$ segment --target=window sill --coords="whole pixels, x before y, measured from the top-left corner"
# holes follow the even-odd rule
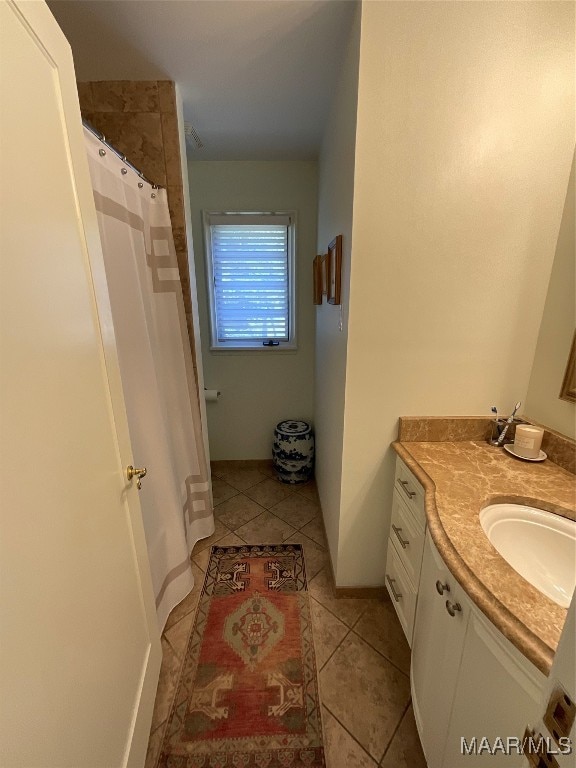
[[[264,353],[271,354],[293,353],[297,352],[298,348],[296,344],[285,343],[277,346],[270,346],[256,345],[241,347],[237,346],[233,347],[213,346],[209,346],[210,353],[223,354],[260,354]]]

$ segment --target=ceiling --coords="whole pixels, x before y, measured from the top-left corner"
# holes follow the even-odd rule
[[[188,145],[188,156],[195,159],[316,159],[355,6],[354,0],[49,0],[48,4],[69,41],[73,51],[78,80],[165,79],[177,81],[183,98],[185,119],[193,125],[205,147],[198,149],[192,141]]]

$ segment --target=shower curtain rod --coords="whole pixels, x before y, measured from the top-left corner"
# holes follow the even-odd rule
[[[107,141],[104,134],[99,131],[87,120],[83,117],[82,122],[84,127],[86,128],[99,140],[115,154],[144,181],[152,186],[153,189],[161,189],[160,185],[155,184],[148,179],[142,172],[127,159],[125,155],[115,148],[111,143]]]

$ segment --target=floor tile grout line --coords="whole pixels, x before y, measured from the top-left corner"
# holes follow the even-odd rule
[[[165,626],[161,634],[161,637],[166,635],[166,633],[176,626],[185,618],[195,611],[197,606],[197,602],[192,609],[188,611],[184,614],[175,622],[169,626],[165,625]],[[194,587],[183,600],[172,609],[171,613],[186,599],[194,592]],[[204,578],[205,576],[205,572],[201,572]],[[166,638],[167,642],[171,642]],[[203,581],[204,584],[205,577]]]
[[[398,666],[398,664],[393,661],[381,651],[372,643],[356,631],[355,626],[351,630],[354,634],[387,661],[398,671],[405,677],[409,680],[410,676],[409,672],[406,672]]]
[[[319,543],[307,534],[304,532],[302,528],[298,528],[294,531],[301,534],[307,538],[314,544],[323,550],[327,550],[327,547]]]
[[[255,520],[259,517],[260,517],[262,513],[260,512],[253,517],[243,522],[238,526],[234,529],[229,529],[234,533],[241,528],[249,523],[253,522]],[[220,518],[218,518],[221,522],[222,522]],[[264,509],[263,511],[268,511]]]
[[[359,622],[364,616],[366,612],[370,609],[371,605],[367,605],[362,609],[361,613],[356,620],[351,628],[354,629]],[[357,599],[372,600],[376,600],[379,598],[355,598]]]
[[[269,512],[279,519],[288,524],[291,525],[291,523],[290,523],[273,511],[273,509],[268,509]],[[300,530],[308,525],[316,516],[316,515],[313,517],[305,523],[299,528],[296,530]]]
[[[295,496],[298,492],[293,492],[293,493],[277,502],[276,502],[270,507],[266,507],[267,510],[279,517],[274,511],[274,507],[278,506],[288,499]],[[319,512],[321,516],[321,509],[319,504],[304,496],[300,494],[297,494],[317,507],[317,511],[310,520],[302,525],[306,525],[319,515],[318,514]]]
[[[344,625],[348,630],[345,636],[340,640],[338,644],[333,650],[328,658],[321,668],[323,669],[339,647],[349,635],[351,633],[364,642],[406,678],[410,679],[409,673],[407,673],[403,670],[394,662],[390,659],[365,638],[355,631],[355,627],[358,622],[352,627],[350,627],[341,619],[328,608],[325,606],[310,593],[309,594],[310,598],[316,602]]]
[[[193,558],[191,558],[195,564],[202,572],[205,578],[207,570],[207,565],[205,569],[201,568],[203,567]],[[242,545],[250,546],[245,540],[233,531],[229,531],[234,535],[242,541]],[[225,534],[225,536],[220,539],[216,542],[215,542],[210,546],[215,546],[224,538],[229,534]],[[209,548],[207,547],[202,550],[200,550],[197,555]],[[230,545],[233,546],[235,545]]]
[[[349,629],[329,655],[325,662],[322,665],[318,671],[320,673],[326,666],[339,648],[346,639],[352,630]]]
[[[218,506],[220,506],[228,501],[235,498],[240,495],[241,495],[241,491],[237,491],[236,493],[220,501],[216,501],[213,499],[214,503],[213,507],[214,511]]]
[[[182,664],[186,654],[186,650],[194,627],[195,621],[195,616],[198,605],[198,603],[193,610],[194,614],[191,623],[187,639],[185,642],[185,647],[184,654],[182,658]],[[180,658],[178,653],[170,640],[163,631],[162,635],[173,651],[177,658]],[[170,627],[168,631],[179,624],[183,619],[189,616],[193,612],[189,612],[171,627]]]
[[[301,494],[297,491],[293,491],[290,495],[293,496],[296,494],[300,495],[305,499],[318,507],[318,512],[300,526],[296,526],[273,511],[273,507],[279,505],[284,499],[270,507],[266,507],[250,497],[246,492],[260,483],[258,483],[243,491],[236,489],[237,493],[222,501],[214,505],[214,509],[229,500],[235,498],[239,495],[243,495],[248,500],[257,504],[262,508],[263,512],[260,512],[253,517],[243,522],[238,528],[239,528],[255,519],[265,511],[268,511],[278,519],[294,528],[295,531],[301,532],[309,538],[313,543],[327,550],[327,542],[321,544],[303,531],[304,528],[315,519],[322,516],[321,508],[318,503]],[[222,524],[226,525],[216,513],[215,518],[219,520]],[[233,533],[238,529],[231,529]]]
[[[186,613],[176,622],[169,627],[165,627],[161,634],[166,640],[175,653],[176,652],[169,639],[165,635],[166,632],[170,630],[179,623],[183,619],[190,615],[190,613],[195,613],[198,607],[198,604],[204,585],[206,579],[207,567],[204,569],[194,558],[191,553],[190,559],[202,573],[203,577],[203,584],[199,591],[198,600],[195,606],[191,610]],[[250,546],[244,540],[233,531],[229,531],[242,541],[244,545]],[[224,538],[230,534],[226,534],[209,547],[215,546]],[[209,548],[206,547],[197,553],[197,555]],[[193,593],[194,589],[193,588],[187,596]]]
[[[227,525],[220,520],[218,521],[226,528],[228,532],[215,541],[210,544],[203,547],[196,553],[196,556],[205,550],[214,546],[222,539],[232,533],[236,535],[234,530],[230,529]],[[197,543],[203,541],[205,541],[211,537],[206,537],[202,539],[199,539]],[[190,559],[194,561],[194,556],[191,552]],[[215,534],[210,534],[213,536]],[[194,547],[192,551],[193,553]]]
[[[252,520],[259,516],[264,512],[269,511],[266,507],[264,507],[260,504],[252,499],[242,492],[240,492],[235,496],[231,497],[222,503],[222,504],[229,500],[237,498],[240,494],[242,496],[252,503],[255,504],[261,508],[262,512],[258,512],[254,517],[242,522],[241,526],[246,524]],[[215,515],[215,519],[222,521],[219,516]],[[217,506],[221,505],[215,505],[214,510]]]
[[[309,597],[317,603],[325,610],[330,613],[332,617],[337,619],[347,630],[346,634],[338,644],[338,646],[353,629],[348,625],[339,617],[334,613],[318,599],[312,595],[312,593],[308,589]],[[329,655],[331,656],[333,652]]]
[[[314,598],[318,603],[336,618],[350,630],[352,630],[354,625],[352,626],[348,625],[345,621],[336,614],[326,605],[316,598]],[[327,567],[323,566],[320,570],[310,581],[312,581]],[[310,591],[310,596],[313,597],[312,593]],[[334,597],[333,599],[337,600],[339,599]]]
[[[247,488],[240,490],[230,482],[226,481],[225,476],[215,476],[215,478],[224,482],[231,488],[237,492],[228,498],[233,498],[239,494],[243,494],[250,498],[246,492],[271,479],[275,479],[271,476],[267,476],[262,480]],[[297,495],[318,506],[319,507],[319,501],[314,499],[298,490],[297,488],[289,489],[288,495],[284,498],[288,498],[297,494]],[[279,502],[276,502],[277,504],[284,500],[284,499]],[[227,498],[223,501],[229,500]],[[284,486],[288,490],[284,484]]]
[[[298,528],[294,529],[300,532],[308,538],[315,544],[323,549],[327,549],[327,542],[324,544],[320,544],[314,539],[303,531],[304,528],[318,516],[316,514],[312,518]],[[285,520],[275,513],[270,508],[269,511],[277,517],[285,522],[290,525],[292,524]],[[321,516],[321,509],[320,514]]]
[[[275,513],[274,513],[272,509],[264,506],[242,492],[236,495],[243,495],[248,500],[256,504],[262,508],[262,512],[260,512],[252,518],[242,523],[239,528],[255,519],[259,516],[264,512],[268,512],[278,519],[285,523],[294,527],[293,525]],[[235,498],[234,496],[230,498]],[[303,524],[307,525],[308,523]]]
[[[234,529],[229,528],[220,518],[217,518],[222,525],[227,528],[229,533],[225,534],[216,541],[212,542],[210,546],[214,546],[223,538],[232,533],[240,538],[243,538],[236,532],[245,525],[258,517],[263,513],[257,513],[259,514],[247,521],[242,523],[241,525]],[[300,533],[310,540],[313,544],[317,546],[324,551],[327,551],[327,545],[322,545],[317,542],[305,533],[303,532],[302,528],[306,526],[309,523],[305,523],[301,528],[295,528],[292,526],[293,530],[283,539],[282,543],[291,537],[296,533]],[[281,520],[287,524],[290,525],[289,523],[276,515],[274,515],[276,518]],[[197,554],[198,554],[208,548],[208,546],[204,546]],[[319,571],[311,578],[315,578],[320,571]],[[267,511],[271,512],[271,510],[262,509],[263,511]],[[190,558],[194,561],[194,556]],[[320,570],[324,570],[324,566],[320,569]],[[362,617],[359,615],[358,620]],[[249,544],[243,540],[247,545]],[[240,492],[240,494],[245,495]],[[198,563],[195,564],[198,565]]]
[[[270,508],[263,507],[263,512],[259,513],[243,523],[235,529],[230,529],[237,535],[237,531],[245,525],[259,517],[264,512],[268,512],[274,516],[277,519],[294,529],[282,540],[284,541],[289,538],[297,532],[300,532],[316,545],[325,550],[327,547],[318,543],[311,537],[304,533],[302,529],[311,522],[315,518],[312,518],[300,527],[296,527],[292,524],[272,511]],[[239,492],[252,502],[259,504],[242,492]],[[227,525],[219,518],[218,518],[223,525]]]
[[[216,541],[212,542],[212,544],[198,551],[197,555],[209,548],[217,545],[219,541],[231,534],[236,536],[241,539],[244,544],[249,545],[242,537],[237,534],[235,530],[228,529],[228,533],[225,534]],[[198,563],[195,564],[199,567]],[[223,522],[222,525],[226,525]]]
[[[354,735],[341,721],[327,705],[322,702],[321,691],[320,693],[320,703],[330,714],[339,724],[350,737],[359,745],[362,750],[374,764],[377,768],[378,768],[378,763],[377,761],[360,742]]]
[[[404,709],[396,727],[393,732],[389,741],[381,757],[378,762],[379,768],[381,764],[390,748],[391,745],[398,731],[403,720],[406,715],[411,704],[411,698],[410,696],[408,702]]]
[[[318,547],[324,551],[327,551],[327,546],[322,545],[317,542],[308,535],[309,534],[304,533],[303,529],[295,529],[296,532],[299,533],[309,540]]]
[[[239,489],[235,486],[230,481],[226,480],[226,476],[221,476],[219,479],[223,480],[228,485],[233,488],[237,490],[241,493],[245,493],[246,491],[251,489],[257,485],[258,485],[266,479],[268,479],[268,476],[264,476],[264,479],[258,481],[252,485],[249,486],[243,489]]]
[[[291,495],[297,492],[295,489],[288,485],[282,483],[275,478],[271,476],[267,476],[264,480],[256,484],[257,485],[263,484],[265,482],[272,480],[278,487],[283,489],[283,490],[287,491],[288,496],[287,494],[286,498]],[[257,486],[251,486],[249,490]]]

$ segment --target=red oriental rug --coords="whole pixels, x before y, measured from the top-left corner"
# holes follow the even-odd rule
[[[303,553],[301,544],[213,548],[191,635],[159,759],[159,768],[320,768],[325,766],[318,685]]]

